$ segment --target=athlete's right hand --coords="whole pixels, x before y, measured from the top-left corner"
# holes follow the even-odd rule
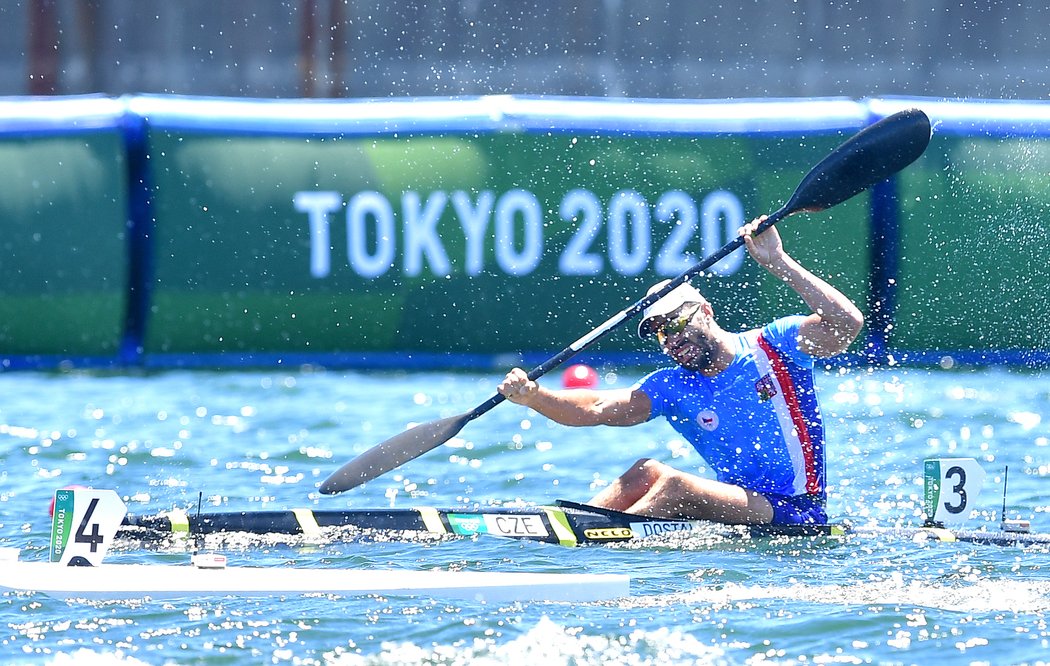
[[[526,372],[520,368],[513,368],[506,376],[498,387],[497,391],[513,403],[526,405],[539,388],[537,383],[529,379]]]

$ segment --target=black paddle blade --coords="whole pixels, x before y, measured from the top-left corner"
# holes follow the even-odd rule
[[[920,109],[910,109],[889,116],[864,129],[849,139],[816,165],[801,182],[784,208],[786,213],[821,211],[836,205],[885,180],[898,172],[921,156],[930,142],[932,130],[929,118]]]
[[[344,465],[326,479],[320,487],[321,494],[336,494],[352,489],[416,458],[454,437],[470,419],[471,413],[460,415],[418,425],[407,430],[375,446]]]

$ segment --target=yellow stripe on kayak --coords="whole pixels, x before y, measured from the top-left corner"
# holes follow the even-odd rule
[[[441,534],[445,534],[449,531],[445,527],[436,508],[426,507],[417,507],[416,510],[419,514],[427,531],[432,533]]]
[[[956,542],[958,537],[950,530],[942,528],[923,528],[922,533],[932,537],[941,542]]]
[[[303,534],[310,536],[316,536],[320,534],[321,530],[312,511],[306,508],[297,508],[292,511]]]
[[[578,545],[578,540],[575,533],[570,526],[564,511],[556,508],[546,507],[542,508],[547,517],[559,542],[561,545],[570,547]]]
[[[174,534],[189,534],[189,523],[188,516],[184,510],[175,508],[165,514],[168,519],[171,526],[171,532]]]

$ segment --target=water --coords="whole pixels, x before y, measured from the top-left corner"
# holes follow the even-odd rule
[[[0,597],[0,656],[5,663],[244,663],[635,664],[698,663],[1042,663],[1050,659],[1050,557],[1046,549],[927,543],[890,538],[742,543],[682,539],[628,547],[568,548],[487,538],[409,542],[355,542],[228,538],[208,542],[238,564],[280,565],[631,573],[631,597],[594,604],[536,603],[489,604],[421,598],[188,599],[171,602],[66,603],[38,595]],[[114,488],[137,514],[177,507],[194,509],[202,492],[206,509],[548,503],[560,497],[584,501],[639,456],[655,457],[686,469],[702,462],[663,422],[626,429],[558,427],[516,405],[502,405],[466,427],[458,439],[364,487],[333,498],[317,496],[316,487],[339,464],[413,423],[464,412],[492,395],[497,375],[298,372],[176,372],[136,376],[96,374],[0,374],[0,546],[23,548],[23,559],[45,559],[49,531],[48,504],[54,490],[69,483]],[[1009,466],[1009,517],[1030,519],[1035,531],[1050,531],[1050,428],[1050,374],[1004,371],[886,369],[830,372],[818,378],[832,442],[829,454],[830,514],[862,523],[916,525],[921,511],[922,459],[936,455],[978,457],[989,474],[970,527],[999,521],[1004,466]],[[122,542],[109,559],[126,562],[184,561],[192,546],[172,543],[157,551]],[[604,380],[622,386],[638,374],[634,371]]]

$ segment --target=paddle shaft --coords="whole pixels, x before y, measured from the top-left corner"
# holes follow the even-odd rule
[[[647,295],[627,308],[620,311],[600,325],[527,373],[529,380],[535,381],[619,327],[665,296],[671,291],[690,279],[713,266],[743,245],[744,241],[743,236],[736,236],[718,250],[673,278],[660,289]],[[479,417],[507,399],[503,394],[497,393],[464,416],[463,424]],[[756,229],[752,236],[760,234],[793,212],[785,205],[765,219]]]
[[[454,437],[466,424],[484,414],[506,399],[502,394],[497,393],[471,411],[413,427],[370,449],[344,465],[324,481],[319,489],[322,494],[332,494],[344,491],[366,482],[411,460]],[[635,316],[691,277],[709,268],[744,244],[743,237],[737,236],[713,254],[672,279],[668,284],[621,311],[528,373],[528,377],[534,381]],[[800,210],[789,203],[761,223],[754,233],[761,233],[784,217]]]

